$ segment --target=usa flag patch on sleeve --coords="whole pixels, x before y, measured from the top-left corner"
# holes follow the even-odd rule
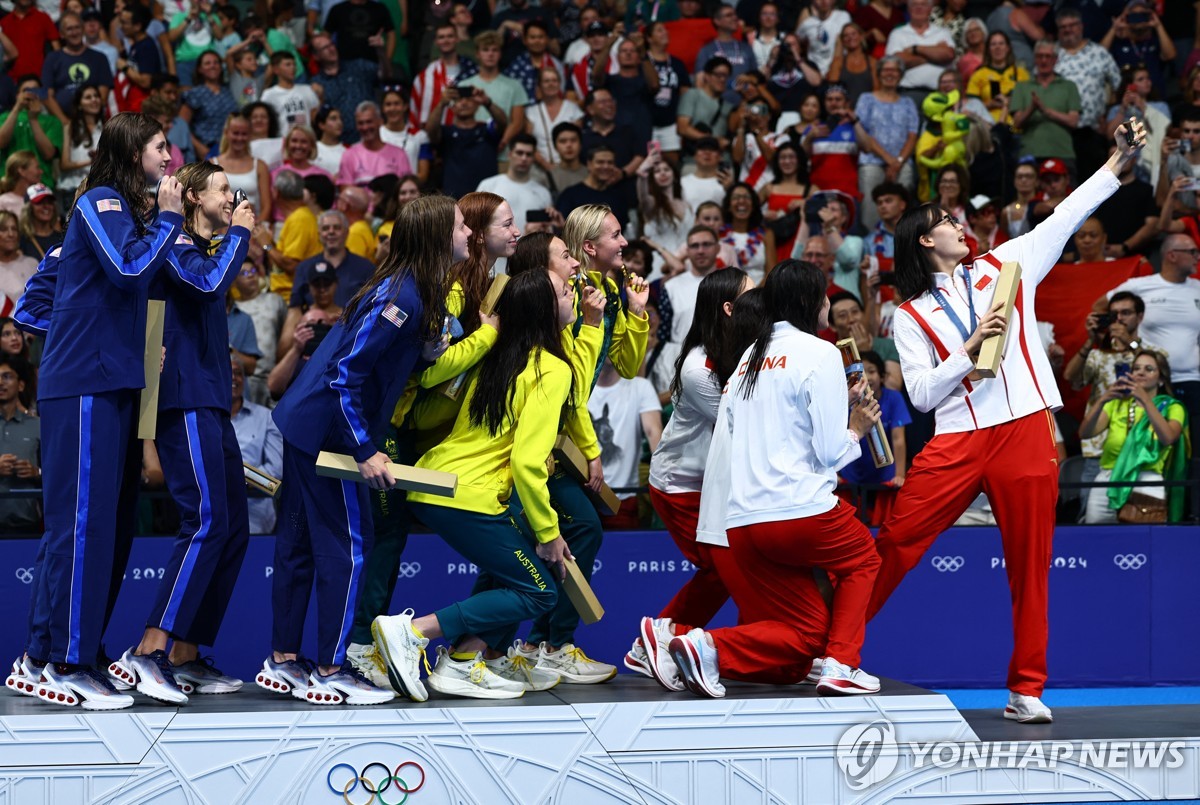
[[[97,212],[121,211],[122,208],[120,200],[116,199],[100,199],[96,204]]]
[[[407,313],[394,304],[389,304],[383,311],[382,316],[397,327],[402,327],[408,317]]]

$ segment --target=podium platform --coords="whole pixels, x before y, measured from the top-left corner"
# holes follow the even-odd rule
[[[602,686],[568,686],[502,703],[438,697],[420,705],[404,701],[377,707],[315,707],[250,687],[235,695],[196,697],[184,708],[145,703],[112,714],[54,707],[6,692],[0,695],[0,805],[111,803],[406,803],[413,805],[452,803],[619,803],[707,805],[711,803],[1064,802],[1197,797],[1200,792],[1200,707],[1059,708],[1054,725],[1020,725],[1001,719],[1000,709],[959,712],[944,695],[886,679],[880,696],[820,698],[812,688],[730,684],[726,699],[714,700],[666,692],[650,680],[624,674]]]

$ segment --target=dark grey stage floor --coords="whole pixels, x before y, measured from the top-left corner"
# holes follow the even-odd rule
[[[1060,707],[1055,709],[1055,722],[1047,725],[1024,725],[1001,718],[1002,707],[961,712],[981,741],[1104,740],[1200,737],[1200,705],[1156,706]],[[695,699],[690,693],[668,692],[649,679],[624,673],[608,683],[597,685],[560,685],[549,691],[529,694],[514,700],[478,700],[443,696],[431,690],[429,702],[416,703],[400,698],[388,704],[368,708],[465,708],[507,706],[528,707],[625,702],[650,702]],[[250,682],[237,694],[194,696],[186,707],[158,704],[136,693],[136,705],[118,713],[159,712],[193,712],[200,713],[335,710],[357,710],[350,706],[319,708],[289,697],[270,694]],[[818,697],[812,686],[774,686],[727,682],[727,699],[748,700]],[[3,690],[0,694],[0,717],[82,715],[80,708],[61,708]],[[932,694],[929,690],[885,678],[880,696],[902,696]]]
[[[598,685],[559,685],[549,691],[527,694],[515,700],[481,700],[444,696],[431,690],[428,702],[415,703],[403,698],[369,708],[424,708],[518,706],[555,706],[626,701],[638,702],[695,699],[691,693],[667,691],[649,678],[622,673],[610,682]],[[270,711],[364,709],[356,707],[319,707],[285,696],[269,693],[255,685],[252,680],[236,694],[193,696],[186,706],[159,704],[135,692],[136,705],[119,713],[177,711],[197,712]],[[818,698],[813,686],[774,686],[726,682],[727,698],[737,700],[774,699],[789,697],[800,698]],[[55,706],[0,688],[0,717],[26,715],[83,713],[80,709]],[[896,696],[931,694],[928,690],[893,680],[882,679],[881,696]]]

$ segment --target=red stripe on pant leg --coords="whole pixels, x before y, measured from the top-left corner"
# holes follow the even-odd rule
[[[670,535],[687,561],[694,565],[697,569],[659,614],[659,618],[669,618],[678,625],[703,626],[708,624],[729,598],[729,593],[710,560],[708,546],[695,542],[700,502],[700,492],[666,493],[650,486],[651,503],[663,521]]]
[[[983,479],[1000,530],[1013,607],[1014,648],[1008,671],[1007,685],[1010,690],[1025,695],[1040,696],[1047,678],[1048,590],[1058,486],[1058,468],[1052,434],[1048,431],[1047,412],[1042,411],[991,429],[989,453],[1004,456],[1004,461],[992,462]]]

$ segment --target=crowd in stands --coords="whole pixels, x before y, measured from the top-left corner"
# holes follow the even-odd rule
[[[932,199],[962,222],[974,255],[1030,230],[1107,158],[1114,129],[1132,116],[1145,122],[1150,141],[1114,196],[1083,226],[1060,260],[1078,267],[1053,314],[1040,310],[1045,344],[1066,388],[1080,393],[1058,417],[1065,455],[1080,455],[1081,480],[1145,481],[1149,486],[1086,492],[1078,515],[1090,522],[1112,521],[1131,495],[1171,498],[1159,482],[1183,480],[1200,425],[1200,3],[1153,0],[740,0],[466,0],[424,3],[405,0],[162,0],[11,0],[0,5],[0,348],[0,531],[37,532],[41,515],[37,499],[1,495],[38,486],[36,394],[40,340],[22,335],[8,317],[38,264],[58,242],[107,117],[119,111],[143,111],[162,122],[171,144],[172,168],[210,158],[254,205],[260,223],[228,303],[234,382],[233,420],[248,460],[277,475],[282,470],[281,440],[267,413],[384,256],[397,210],[423,193],[494,192],[509,201],[519,233],[560,230],[571,209],[593,203],[610,205],[629,240],[625,264],[650,282],[651,338],[641,378],[625,379],[606,368],[589,403],[609,480],[626,502],[609,527],[651,526],[653,511],[638,495],[671,404],[670,383],[704,275],[736,265],[758,285],[777,262],[794,256],[825,270],[832,304],[828,339],[857,342],[897,457],[896,467],[879,472],[868,462],[845,468],[846,482],[871,488],[864,514],[877,523],[933,426],[908,400],[891,330],[893,229],[907,207]],[[271,532],[275,513],[263,500],[252,512],[254,531]],[[149,444],[143,481],[162,483]]]

